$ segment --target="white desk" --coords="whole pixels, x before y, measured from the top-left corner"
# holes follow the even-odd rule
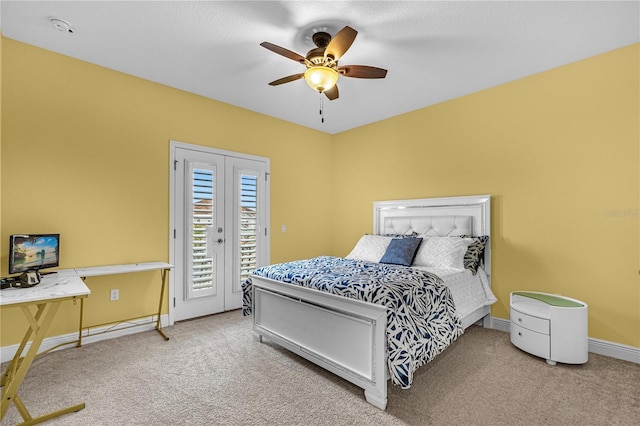
[[[155,327],[158,332],[166,341],[170,339],[163,331],[161,325],[161,316],[162,306],[166,284],[166,280],[169,270],[174,267],[171,264],[162,262],[145,262],[141,263],[102,266],[83,268],[76,268],[74,272],[84,280],[89,277],[139,272],[156,270],[160,270],[162,279],[159,300],[157,315],[156,323]],[[83,301],[81,301],[80,326],[78,342],[77,346],[80,347],[82,344]]]
[[[13,308],[20,308],[27,319],[28,325],[25,335],[14,357],[3,373],[1,380],[2,390],[2,400],[0,406],[0,420],[4,417],[9,407],[13,402],[24,420],[30,424],[35,424],[69,413],[83,409],[86,405],[82,403],[41,416],[33,418],[18,395],[18,390],[26,374],[38,352],[41,344],[62,302],[68,300],[83,300],[90,294],[90,290],[73,270],[43,276],[41,282],[36,286],[28,288],[12,288],[1,290],[0,295],[0,305],[2,309]],[[22,355],[29,341],[31,344],[25,355]],[[35,316],[29,307],[36,306]]]
[[[13,359],[3,373],[1,381],[2,393],[0,420],[4,417],[9,407],[13,403],[27,424],[36,424],[69,413],[83,409],[85,404],[79,404],[34,418],[30,414],[17,393],[18,389],[37,354],[45,336],[61,303],[66,300],[80,300],[79,336],[77,346],[81,347],[82,339],[84,299],[91,293],[84,280],[88,277],[139,272],[145,271],[160,270],[162,279],[157,316],[155,328],[165,339],[169,340],[161,326],[161,314],[167,275],[173,265],[162,262],[147,262],[140,263],[60,270],[48,275],[44,275],[38,285],[26,288],[11,288],[0,291],[0,304],[3,308],[20,308],[25,316],[29,325],[24,337]],[[30,340],[31,345],[26,354],[22,354]],[[36,306],[37,310],[34,316],[29,306]]]

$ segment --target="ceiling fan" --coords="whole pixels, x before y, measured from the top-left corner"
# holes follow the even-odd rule
[[[356,38],[357,31],[346,25],[332,37],[328,32],[320,31],[313,34],[312,41],[317,47],[309,51],[305,57],[287,49],[265,41],[259,45],[276,53],[300,63],[308,67],[305,72],[288,76],[273,81],[268,84],[274,86],[294,81],[303,78],[311,88],[325,95],[330,101],[339,98],[337,82],[340,75],[347,77],[372,79],[385,77],[387,73],[386,69],[362,65],[349,65],[339,66],[338,61],[350,47]]]

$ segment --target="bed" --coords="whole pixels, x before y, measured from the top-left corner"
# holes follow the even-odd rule
[[[373,202],[373,234],[362,236],[351,252],[344,258],[325,256],[258,268],[243,285],[243,314],[252,316],[254,337],[259,341],[266,338],[363,388],[366,400],[384,411],[387,403],[387,381],[405,388],[410,387],[415,370],[439,354],[472,324],[490,325],[490,307],[496,300],[491,287],[490,195]]]

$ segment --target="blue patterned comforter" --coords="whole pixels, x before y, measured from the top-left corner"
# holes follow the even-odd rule
[[[389,308],[387,316],[388,363],[392,383],[408,389],[413,381],[413,373],[422,365],[430,361],[464,332],[448,288],[442,284],[442,280],[433,274],[401,266],[374,263],[335,257],[324,256],[306,260],[301,260],[258,268],[253,274],[259,276],[382,305]],[[252,295],[251,278],[247,278],[243,284],[243,315],[251,315]]]

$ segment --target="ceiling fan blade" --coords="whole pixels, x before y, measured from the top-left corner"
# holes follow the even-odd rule
[[[337,84],[330,89],[323,92],[328,99],[330,100],[334,100],[338,98],[339,96],[339,92]]]
[[[260,45],[273,52],[281,55],[288,58],[300,63],[304,64],[306,59],[302,56],[294,52],[287,49],[271,43],[267,42],[262,42]]]
[[[346,77],[359,78],[366,78],[370,79],[379,78],[385,78],[388,70],[384,69],[370,66],[358,65],[346,65],[338,67],[338,72]]]
[[[346,26],[338,32],[331,40],[327,46],[325,52],[325,59],[330,56],[336,61],[348,50],[354,41],[358,32],[354,29],[348,26]]]
[[[296,74],[284,77],[276,80],[269,83],[269,85],[274,86],[294,81],[300,79],[304,77],[304,73],[299,73],[301,74]]]

